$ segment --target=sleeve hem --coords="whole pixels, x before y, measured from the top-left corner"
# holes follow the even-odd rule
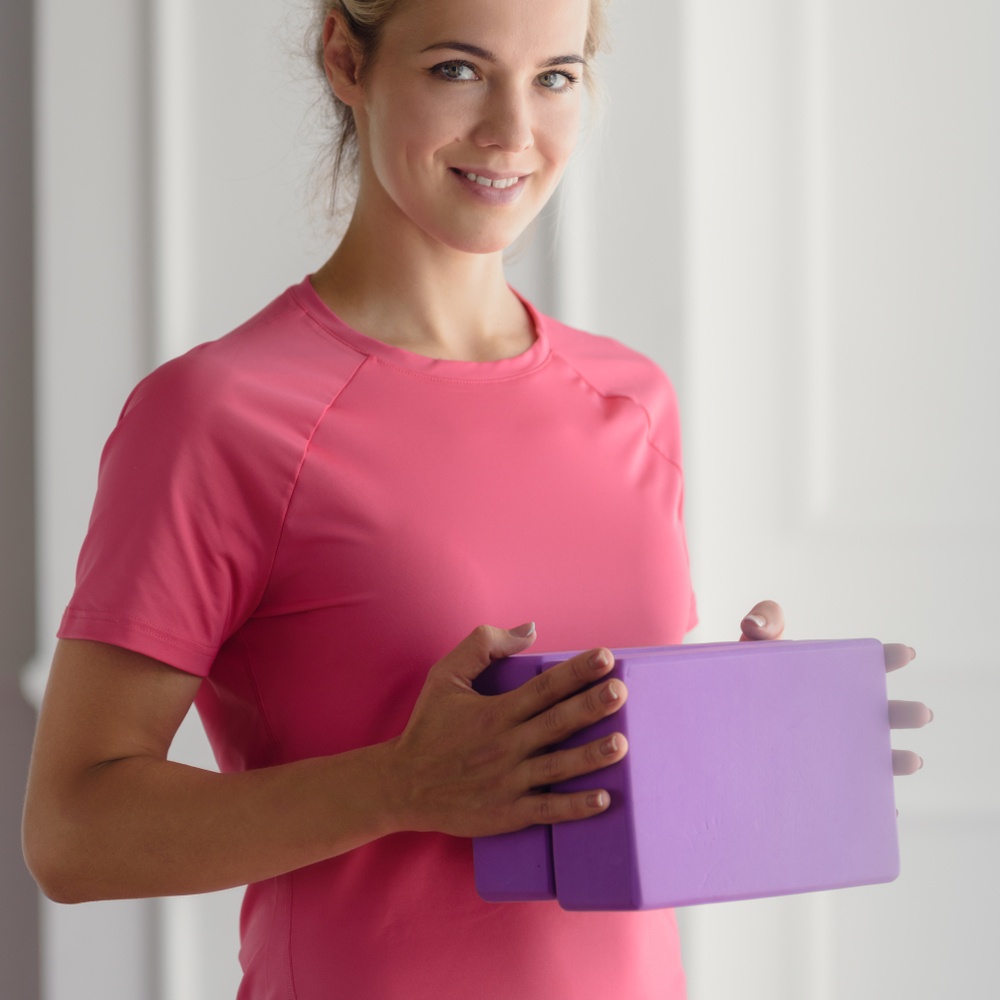
[[[192,675],[206,678],[217,655],[217,649],[172,633],[160,627],[124,615],[69,608],[65,613],[57,633],[58,638],[95,641],[117,646],[153,658]]]

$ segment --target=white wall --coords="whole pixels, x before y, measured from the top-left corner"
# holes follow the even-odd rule
[[[1000,786],[989,770],[992,706],[1000,693],[993,637],[1000,549],[1000,397],[992,383],[998,364],[1000,241],[1000,86],[1000,6],[990,0],[891,2],[884,0],[691,0],[683,17],[685,316],[689,523],[705,637],[723,635],[756,594],[778,597],[785,604],[793,637],[869,635],[917,647],[917,663],[889,679],[891,697],[927,699],[937,713],[931,729],[893,740],[925,754],[925,772],[897,784],[903,874],[893,885],[691,911],[688,915],[691,978],[698,1000],[742,996],[829,998],[979,996],[992,978],[987,956],[1000,928],[995,902],[1000,876],[990,845],[1000,840]]]
[[[998,163],[996,63],[1000,52],[999,6],[991,0],[697,0],[657,3],[616,0],[616,52],[605,68],[610,103],[567,186],[563,216],[544,219],[536,243],[511,269],[516,283],[569,321],[615,335],[654,356],[677,382],[686,418],[689,528],[705,639],[733,637],[739,618],[759,596],[782,599],[795,636],[873,634],[918,645],[921,665],[892,680],[893,695],[932,699],[939,714],[932,731],[907,741],[928,756],[926,772],[899,787],[904,876],[893,886],[684,912],[693,1000],[935,998],[982,973],[986,942],[1000,930],[991,900],[1000,886],[986,848],[995,841],[1000,807],[985,771],[988,707],[998,681],[986,631],[996,604],[998,399],[988,380],[997,369]],[[271,0],[38,1],[38,298],[39,649],[27,686],[37,693],[90,507],[99,449],[131,384],[156,361],[229,328],[325,257],[330,245],[302,193],[313,159],[308,68],[292,51],[299,41],[298,2]],[[209,899],[45,909],[47,1000],[206,1000],[231,993],[235,975],[235,895]],[[204,762],[206,749],[194,726],[185,725],[174,753]]]
[[[24,683],[35,699],[54,645],[54,633],[72,585],[75,561],[92,503],[98,453],[132,384],[149,363],[149,161],[145,138],[147,94],[144,7],[124,0],[103,0],[98,4],[35,2],[36,100],[36,257],[38,298],[35,335],[37,412],[38,624],[37,656]],[[127,902],[75,907],[42,906],[44,997],[114,997],[154,1000],[156,903]]]

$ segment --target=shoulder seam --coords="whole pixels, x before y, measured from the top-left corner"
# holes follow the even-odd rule
[[[603,391],[593,384],[563,352],[554,350],[565,364],[596,394],[604,399],[622,399],[627,400],[640,409],[645,418],[647,427],[646,440],[648,446],[658,454],[665,461],[675,468],[683,479],[683,469],[679,462],[665,453],[653,439],[653,422],[648,409],[645,405],[633,396],[625,393],[609,393]]]
[[[294,476],[281,514],[269,563],[267,572],[264,576],[261,590],[254,608],[258,607],[273,573],[275,562],[284,532],[286,520],[299,483],[300,477],[318,429],[343,392],[353,381],[361,369],[370,359],[370,355],[361,355],[355,368],[336,390],[331,398],[323,405],[304,442]]]

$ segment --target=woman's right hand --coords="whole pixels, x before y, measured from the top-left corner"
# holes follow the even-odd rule
[[[611,659],[600,651],[575,657],[508,694],[486,697],[472,690],[472,681],[492,660],[526,650],[534,636],[481,627],[431,669],[405,731],[394,740],[335,755],[222,774],[169,760],[168,748],[198,689],[201,679],[127,649],[85,640],[62,640],[57,647],[37,731],[24,813],[24,845],[29,867],[48,896],[60,902],[196,893],[256,882],[333,857],[400,830],[433,830],[471,836],[594,815],[608,806],[608,795],[597,790],[569,795],[536,794],[539,786],[592,771],[621,759],[626,749],[623,736],[609,755],[596,745],[554,753],[544,750],[621,706],[627,694],[618,680],[582,690],[611,671]],[[601,699],[611,689],[618,699]]]
[[[541,787],[601,769],[622,759],[627,751],[626,739],[619,733],[567,750],[547,749],[587,726],[620,710],[627,696],[625,685],[618,679],[596,684],[612,670],[615,660],[606,648],[587,651],[551,668],[509,693],[484,697],[473,689],[473,682],[494,660],[525,651],[534,639],[534,627],[526,626],[511,631],[482,626],[432,667],[403,734],[385,746],[387,755],[382,776],[398,828],[471,837],[508,832],[536,824],[548,824],[584,818],[603,812],[611,802],[608,793],[599,787],[575,793],[540,792]]]

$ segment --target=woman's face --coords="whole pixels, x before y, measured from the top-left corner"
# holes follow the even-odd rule
[[[465,252],[490,253],[506,248],[535,217],[555,189],[577,140],[583,91],[583,53],[591,0],[403,0],[384,27],[378,54],[365,75],[355,112],[358,128],[361,177],[359,200],[373,199],[387,215],[383,221],[415,227],[433,241]]]

